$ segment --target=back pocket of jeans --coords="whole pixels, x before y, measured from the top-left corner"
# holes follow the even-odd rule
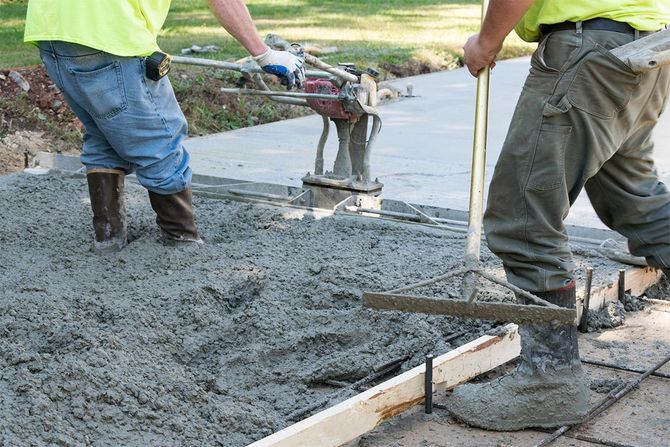
[[[574,107],[599,118],[608,119],[613,117],[620,111],[625,108],[640,80],[639,75],[635,74],[626,64],[603,47],[597,46],[580,64],[567,93],[567,98]]]
[[[126,95],[123,83],[123,78],[121,66],[117,60],[110,64],[98,69],[90,71],[86,71],[70,70],[78,85],[83,98],[76,98],[76,100],[83,99],[87,111],[94,117],[98,119],[107,119],[116,115],[127,108],[127,102]]]

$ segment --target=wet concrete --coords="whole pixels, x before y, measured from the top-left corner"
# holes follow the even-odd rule
[[[364,311],[359,300],[363,289],[382,290],[433,274],[438,265],[447,266],[463,249],[463,240],[445,232],[389,222],[343,217],[318,218],[294,210],[195,198],[196,220],[207,244],[185,251],[159,245],[159,235],[145,190],[133,184],[126,184],[130,243],[122,252],[101,256],[91,252],[91,215],[85,179],[66,175],[31,176],[20,174],[0,177],[0,393],[0,445],[210,445],[241,446],[291,424],[288,415],[338,390],[319,384],[328,379],[351,382],[371,374],[375,366],[406,355],[402,370],[419,364],[427,353],[443,353],[484,333],[492,325],[441,317]],[[451,344],[442,340],[455,332],[464,334]],[[351,390],[337,395],[341,400],[358,392]],[[490,266],[497,269],[496,261],[487,253]]]
[[[289,415],[335,392],[339,401],[356,393],[322,385],[326,381],[353,382],[371,374],[377,365],[406,356],[401,371],[420,364],[427,353],[444,353],[491,330],[492,324],[446,317],[363,310],[360,298],[363,290],[388,290],[444,273],[460,260],[464,247],[463,235],[418,225],[344,216],[323,216],[292,209],[195,198],[196,221],[207,244],[182,251],[158,244],[159,235],[145,190],[127,181],[128,246],[118,254],[98,255],[91,251],[91,211],[84,177],[53,173],[42,176],[19,174],[0,176],[0,381],[0,445],[210,445],[241,446],[291,424]],[[500,263],[484,246],[481,258],[488,272],[503,277]],[[595,263],[614,272],[619,266],[602,259],[576,258],[578,269]],[[430,293],[449,295],[453,284],[430,286]]]

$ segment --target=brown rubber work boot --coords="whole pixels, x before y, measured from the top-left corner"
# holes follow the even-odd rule
[[[162,232],[164,238],[166,242],[175,242],[202,243],[197,231],[194,220],[192,205],[192,192],[190,187],[180,192],[169,195],[162,195],[149,191],[149,195],[152,208],[157,214],[156,221]]]
[[[477,384],[466,384],[456,388],[447,402],[447,406],[452,415],[470,425],[491,430],[506,431],[519,430],[532,427],[549,428],[578,423],[585,417],[590,409],[589,394],[589,384],[582,371],[577,344],[577,328],[573,326],[530,325],[519,326],[519,334],[521,338],[521,353],[519,365],[515,371],[490,382]],[[545,292],[533,292],[540,298],[562,307],[574,308],[576,303],[575,286],[573,281],[568,287]]]
[[[120,250],[127,245],[126,216],[123,198],[125,172],[121,170],[109,169],[94,169],[87,172],[87,180],[93,215],[94,239],[94,250],[100,252],[111,252]]]

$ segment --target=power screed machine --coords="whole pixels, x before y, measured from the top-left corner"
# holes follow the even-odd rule
[[[381,194],[383,184],[371,177],[370,159],[373,146],[382,124],[377,108],[378,99],[377,72],[372,69],[361,70],[352,64],[342,64],[334,67],[307,53],[298,45],[292,45],[275,35],[269,35],[265,40],[270,47],[290,51],[302,58],[307,65],[316,69],[307,71],[304,92],[277,91],[271,90],[261,76],[263,72],[251,59],[243,63],[231,63],[198,58],[173,56],[172,61],[176,63],[198,65],[240,72],[256,88],[221,88],[222,93],[265,96],[276,102],[309,107],[323,117],[323,128],[317,145],[313,173],[308,173],[302,179],[304,188],[310,190],[313,195],[312,202],[321,207],[332,207],[348,197],[358,194],[375,197]],[[339,145],[332,170],[324,169],[324,149],[329,136],[331,120],[335,125]],[[385,88],[381,95],[388,95],[389,90]]]

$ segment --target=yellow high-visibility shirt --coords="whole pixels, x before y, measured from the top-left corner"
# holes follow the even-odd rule
[[[643,31],[655,31],[670,23],[670,0],[608,0],[586,1],[562,0],[536,0],[529,10],[515,28],[518,35],[524,40],[530,42],[540,40],[540,25],[554,24],[569,21],[575,22],[598,18],[604,18],[630,24],[633,28]]]
[[[31,43],[47,40],[55,40],[79,44],[120,56],[146,56],[158,50],[157,36],[168,14],[171,0],[29,0],[23,41]]]

